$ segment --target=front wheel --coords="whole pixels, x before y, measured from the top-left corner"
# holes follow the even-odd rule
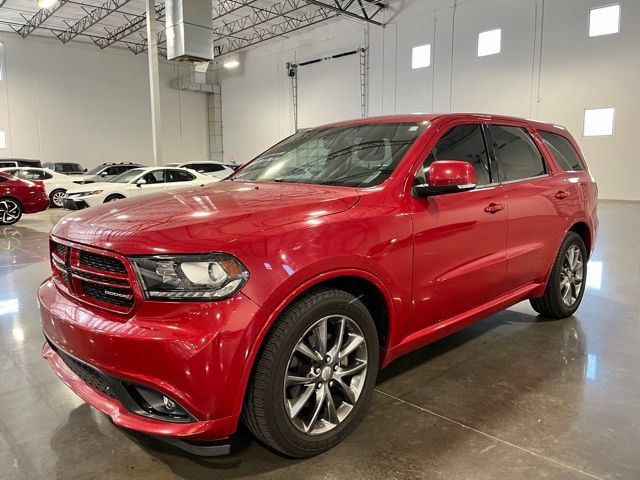
[[[543,297],[530,299],[530,303],[535,311],[543,315],[554,318],[565,318],[571,316],[578,308],[583,297],[587,271],[587,252],[583,239],[574,232],[569,232],[562,243],[555,261]]]
[[[61,208],[63,205],[63,200],[67,192],[63,189],[56,189],[49,195],[51,205],[56,206],[54,207]]]
[[[11,225],[17,223],[20,219],[23,213],[21,204],[17,201],[13,199],[9,198],[0,199],[0,225]]]
[[[243,421],[257,438],[272,448],[288,456],[299,458],[309,457],[323,452],[338,444],[353,430],[363,417],[371,397],[378,369],[379,349],[377,333],[372,316],[363,304],[351,294],[340,290],[322,288],[311,292],[297,301],[284,312],[267,339],[250,384],[243,412]]]

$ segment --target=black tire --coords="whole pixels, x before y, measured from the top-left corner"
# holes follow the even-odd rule
[[[549,317],[559,319],[566,318],[572,315],[578,308],[584,295],[587,272],[587,264],[588,256],[585,244],[582,238],[574,232],[569,232],[565,238],[559,250],[552,269],[543,297],[530,299],[530,303],[534,310],[540,314]],[[564,267],[563,267],[567,253],[571,247],[577,247],[581,254],[582,268],[582,280],[580,290],[575,300],[571,305],[567,305],[563,300],[561,292],[561,285]]]
[[[105,198],[104,202],[102,203],[106,203],[123,199],[126,198],[122,195],[118,194],[112,194]]]
[[[21,204],[18,200],[11,198],[4,197],[6,198],[0,198],[0,225],[13,225],[19,221],[23,213],[23,208]]]
[[[61,189],[57,189],[53,191],[52,191],[49,197],[50,202],[50,206],[56,208],[61,208],[63,207],[62,198],[58,196],[61,194],[65,195],[66,191],[67,190]],[[54,201],[54,198],[59,198],[59,203],[56,203],[56,201]]]
[[[327,288],[318,288],[305,295],[290,306],[283,313],[266,339],[249,384],[242,415],[243,421],[256,438],[269,447],[287,456],[297,458],[307,458],[331,449],[351,433],[364,416],[371,398],[377,375],[379,358],[378,336],[372,316],[365,306],[354,296],[344,291]],[[341,422],[325,433],[313,435],[304,433],[293,425],[285,406],[285,379],[294,349],[300,340],[318,320],[331,315],[343,315],[357,324],[363,336],[367,352],[367,367],[361,392],[352,409]]]

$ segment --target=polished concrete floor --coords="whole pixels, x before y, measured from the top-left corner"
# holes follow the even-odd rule
[[[208,460],[194,457],[151,439],[115,427],[105,416],[89,407],[60,383],[39,355],[42,342],[34,291],[48,274],[47,233],[64,212],[52,211],[26,217],[15,227],[0,228],[0,479],[188,478],[195,479],[267,478],[292,479],[640,479],[640,203],[602,203],[600,209],[601,228],[597,249],[591,261],[586,296],[575,317],[556,322],[536,316],[526,302],[397,361],[381,373],[370,413],[351,437],[330,452],[306,461],[290,461],[269,452],[241,431],[235,439],[232,455]]]

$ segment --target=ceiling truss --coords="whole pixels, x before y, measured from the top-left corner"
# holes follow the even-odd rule
[[[212,10],[215,54],[219,56],[238,51],[269,40],[280,37],[340,16],[382,26],[382,13],[386,5],[383,0],[213,0]],[[0,0],[0,24],[5,24],[23,38],[40,31],[52,34],[65,44],[78,36],[91,41],[101,49],[117,45],[124,46],[137,55],[147,50],[147,41],[144,30],[146,26],[145,12],[125,12],[123,7],[130,8],[141,3],[136,0],[103,0],[98,5],[97,0],[58,0],[51,8],[38,10],[30,16],[21,15],[25,23],[2,20],[2,11],[14,0]],[[77,16],[70,21],[63,16],[66,4],[81,7],[83,16]],[[157,20],[163,22],[165,15],[165,5],[157,2],[155,10]],[[158,35],[159,52],[166,57],[164,28]],[[118,24],[102,22],[109,16],[123,18]],[[59,18],[65,23],[61,27]]]

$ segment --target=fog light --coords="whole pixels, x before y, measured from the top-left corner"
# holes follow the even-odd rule
[[[176,407],[176,405],[174,401],[165,396],[163,396],[163,403],[165,408],[169,411],[173,411]]]

